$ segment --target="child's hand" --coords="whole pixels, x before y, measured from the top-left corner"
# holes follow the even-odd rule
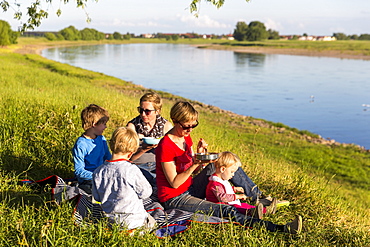
[[[244,194],[236,194],[236,199],[242,200],[246,200],[249,198]]]
[[[244,189],[241,187],[234,187],[235,194],[236,193],[244,193]]]

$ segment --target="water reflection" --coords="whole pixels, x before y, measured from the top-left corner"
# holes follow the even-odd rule
[[[266,54],[258,54],[250,53],[234,52],[234,60],[236,64],[236,66],[241,67],[245,67],[245,65],[248,65],[248,67],[263,67],[266,59]]]

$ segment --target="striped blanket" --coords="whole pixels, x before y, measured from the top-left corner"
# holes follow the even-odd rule
[[[44,179],[36,181],[27,180],[23,180],[23,183],[26,183],[36,185],[43,187],[47,185],[51,187],[52,198],[56,204],[60,204],[66,201],[76,199],[76,203],[72,218],[75,224],[79,226],[89,224],[93,224],[106,217],[105,214],[100,205],[92,202],[92,196],[87,194],[76,186],[76,182],[72,179],[63,179],[57,175],[53,175]],[[143,201],[146,210],[156,221],[156,227],[153,231],[158,238],[163,238],[183,232],[189,228],[192,222],[200,222],[216,224],[230,222],[227,220],[216,217],[194,213],[177,209],[165,210],[161,204],[158,201],[156,194],[156,188],[153,188],[153,195]]]

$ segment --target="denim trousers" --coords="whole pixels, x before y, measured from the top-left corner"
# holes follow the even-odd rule
[[[257,185],[252,181],[242,169],[240,166],[235,173],[233,178],[229,181],[235,186],[238,187],[242,187],[246,196],[250,197],[253,202],[263,193],[259,189]],[[194,195],[194,196],[200,198],[205,198],[205,193],[207,185],[209,181],[208,179],[215,171],[215,167],[213,163],[210,163],[196,176],[193,179],[193,187],[198,189]]]
[[[165,209],[179,209],[190,212],[198,213],[215,216],[221,218],[227,218],[233,221],[245,226],[252,227],[256,224],[263,226],[269,231],[279,231],[283,229],[283,226],[274,224],[271,222],[258,219],[239,213],[235,207],[229,205],[223,204],[218,204],[203,200],[196,197],[192,196],[192,192],[195,191],[192,187],[189,190],[178,196],[170,199],[166,202],[162,203]]]

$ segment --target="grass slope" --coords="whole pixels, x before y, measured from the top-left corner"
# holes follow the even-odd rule
[[[200,125],[192,134],[194,140],[203,137],[209,142],[211,151],[233,151],[241,157],[244,168],[265,193],[290,200],[292,205],[264,219],[283,224],[292,219],[296,213],[304,217],[304,232],[297,237],[279,233],[270,233],[258,228],[249,230],[233,225],[212,226],[196,223],[188,231],[173,238],[157,239],[153,234],[131,237],[115,229],[108,230],[103,223],[87,228],[74,226],[71,217],[73,203],[56,206],[50,200],[49,191],[38,192],[18,182],[22,179],[41,179],[54,174],[64,177],[73,177],[73,165],[71,161],[71,149],[76,138],[82,133],[79,117],[81,111],[87,104],[95,103],[109,110],[111,117],[105,135],[108,139],[115,128],[124,125],[137,114],[135,108],[141,95],[146,89],[112,77],[48,60],[36,55],[22,55],[0,50],[0,192],[0,245],[5,246],[25,245],[30,246],[66,245],[71,246],[208,246],[369,246],[370,209],[370,153],[354,146],[330,146],[309,142],[300,131],[279,124],[237,115],[197,102],[192,102],[200,112]],[[170,108],[178,97],[164,92],[159,92],[164,98],[163,116],[168,118]]]

